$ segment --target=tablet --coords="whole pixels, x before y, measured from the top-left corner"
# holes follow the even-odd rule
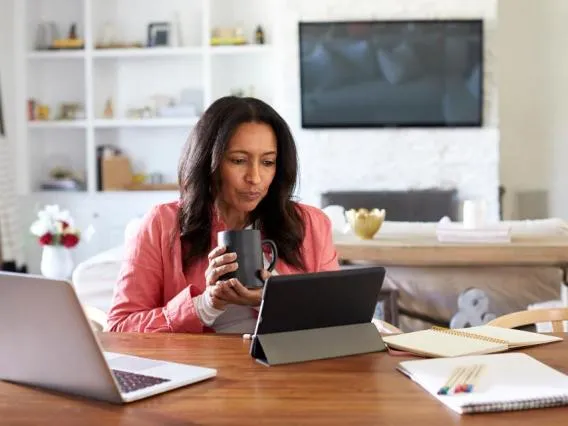
[[[283,358],[290,359],[306,357],[312,359],[339,356],[344,352],[351,353],[360,353],[366,349],[377,350],[384,348],[381,337],[372,321],[385,275],[385,268],[377,266],[361,267],[314,273],[272,276],[265,283],[262,301],[251,346],[251,355],[255,358],[273,365]],[[356,331],[366,339],[375,339],[374,343],[354,342],[350,334]],[[327,342],[327,339],[339,340],[348,332],[347,345],[352,348],[340,348],[337,343]],[[318,344],[324,345],[331,344],[334,348],[312,349],[306,347]],[[282,351],[301,352],[305,350],[318,353],[292,354],[283,354]],[[268,352],[278,352],[274,362],[270,361]]]

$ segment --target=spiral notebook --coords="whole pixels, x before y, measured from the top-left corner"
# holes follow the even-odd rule
[[[444,358],[404,361],[399,363],[398,370],[407,376],[451,409],[460,414],[522,410],[568,405],[568,376],[523,353],[507,353],[478,356],[470,356],[458,358]],[[474,364],[484,365],[484,371],[472,392],[447,395],[438,395],[440,388],[444,386],[448,378],[456,368]]]
[[[506,351],[510,349],[549,343],[564,340],[560,337],[553,336],[513,329],[509,329],[484,325],[465,329],[447,329],[439,327],[414,332],[382,337],[389,348],[410,352],[417,355],[429,357],[451,357],[494,353]]]

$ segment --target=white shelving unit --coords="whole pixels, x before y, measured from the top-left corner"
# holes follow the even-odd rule
[[[133,217],[143,214],[155,203],[176,198],[176,191],[134,191],[104,192],[98,190],[97,146],[114,145],[130,157],[135,172],[162,174],[165,183],[175,182],[180,151],[200,113],[216,99],[238,89],[272,103],[273,97],[274,60],[271,39],[275,16],[273,3],[262,0],[102,0],[22,0],[15,3],[17,73],[23,77],[16,90],[18,102],[18,186],[26,207],[30,212],[30,220],[42,204],[57,203],[71,209],[80,224],[93,224],[104,236],[104,243],[90,243],[78,256],[79,260],[120,241],[125,224]],[[179,46],[116,48],[96,48],[106,24],[113,23],[119,42],[146,44],[149,24],[153,22],[172,22],[175,15],[179,18],[182,38]],[[197,116],[132,119],[126,112],[132,108],[143,108],[155,94],[177,98],[186,89],[191,91],[198,108]],[[78,36],[86,42],[81,50],[35,50],[37,31],[41,22],[54,22],[59,29],[59,35],[64,38],[72,24],[76,24]],[[58,114],[61,103],[78,103],[84,107],[84,118],[74,120],[28,121],[28,102],[31,98],[49,106],[51,115]],[[41,191],[41,184],[55,167],[68,167],[85,179],[85,190],[78,192]],[[210,46],[210,37],[215,27],[240,27],[251,44],[240,46]],[[266,44],[253,45],[255,28],[260,24],[264,30]],[[112,99],[114,112],[113,119],[106,118],[103,113],[107,99]]]
[[[154,94],[177,98],[185,88],[198,95],[198,114],[213,101],[238,89],[271,102],[271,82],[262,76],[269,74],[274,63],[270,43],[273,14],[263,0],[228,1],[224,0],[169,0],[162,2],[151,0],[25,0],[17,6],[17,21],[21,26],[24,67],[27,83],[20,98],[20,112],[27,117],[27,100],[32,99],[49,106],[51,118],[58,113],[59,104],[66,102],[82,104],[85,112],[85,119],[74,120],[25,121],[26,166],[32,168],[30,152],[36,151],[37,140],[42,139],[43,163],[70,168],[79,163],[85,163],[85,170],[75,170],[86,179],[86,191],[90,194],[97,194],[96,146],[110,143],[124,150],[136,162],[137,150],[133,148],[134,131],[152,132],[155,139],[160,141],[160,153],[168,149],[164,136],[185,138],[199,117],[156,117],[145,119],[128,119],[127,109],[145,107]],[[121,41],[146,44],[148,24],[154,22],[172,22],[175,15],[179,17],[182,39],[179,46],[115,48],[96,48],[106,24],[111,23]],[[42,22],[55,22],[63,39],[72,24],[76,24],[78,36],[86,42],[83,50],[35,50],[38,27]],[[251,43],[240,46],[212,46],[208,43],[214,27],[241,27]],[[65,164],[56,164],[61,158],[50,158],[51,148],[72,137],[82,158],[68,158]],[[24,190],[26,194],[37,193],[43,176],[27,173],[28,177]],[[267,44],[253,44],[256,25],[263,26]],[[114,119],[105,118],[103,112],[108,99],[113,103]],[[150,159],[143,160],[149,168],[148,173],[166,171],[153,169]],[[56,129],[58,142],[49,141]],[[64,129],[74,130],[67,135],[61,133]],[[179,143],[174,143],[175,150],[179,149]]]
[[[171,127],[173,128],[178,127],[185,128],[190,127],[196,124],[198,120],[198,117],[191,117],[187,118],[160,118],[138,119],[94,119],[94,127],[102,129],[105,128],[134,128]]]

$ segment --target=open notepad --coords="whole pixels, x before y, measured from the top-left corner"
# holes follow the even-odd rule
[[[470,355],[486,354],[506,351],[510,349],[561,341],[560,337],[553,336],[518,330],[484,325],[465,329],[448,329],[436,327],[430,329],[390,336],[384,336],[383,339],[389,348],[401,350],[428,357],[452,357]]]
[[[523,353],[506,353],[489,355],[454,358],[442,358],[407,361],[399,363],[398,370],[409,377],[447,406],[458,413],[473,413],[520,410],[568,405],[568,376],[550,367]],[[484,365],[484,371],[475,387],[471,393],[458,393],[451,395],[438,395],[438,390],[444,385],[454,369],[463,366],[480,364]]]

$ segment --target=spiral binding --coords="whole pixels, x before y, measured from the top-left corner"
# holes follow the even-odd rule
[[[516,401],[506,401],[482,403],[474,403],[463,405],[462,408],[463,413],[501,412],[502,411],[514,411],[532,409],[556,407],[563,406],[568,404],[568,395],[559,396],[531,399],[523,399]]]
[[[469,338],[486,341],[498,344],[508,345],[508,341],[496,338],[480,335],[474,333],[445,328],[437,326],[433,326],[432,329],[434,331],[453,335],[463,337]]]

